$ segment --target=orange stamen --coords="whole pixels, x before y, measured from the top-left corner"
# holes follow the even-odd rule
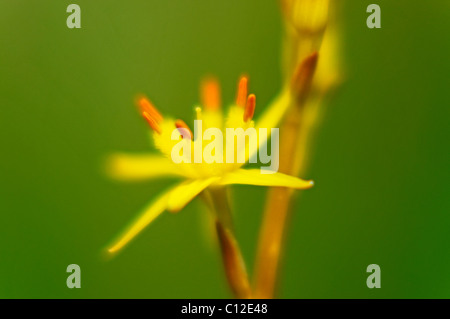
[[[180,134],[183,135],[183,138],[187,138],[192,139],[193,135],[193,134],[189,127],[183,120],[179,119],[175,121],[175,125],[177,129],[179,129]],[[189,136],[185,136],[185,130],[186,130],[189,132]],[[182,129],[186,129],[184,130],[180,130]]]
[[[237,94],[236,103],[237,105],[244,108],[246,104],[247,95],[248,87],[248,79],[246,76],[242,76],[240,79],[238,86],[238,90]]]
[[[250,94],[248,97],[244,111],[244,115],[243,116],[244,122],[248,122],[248,121],[252,120],[254,114],[256,103],[256,97],[254,94]]]
[[[140,108],[141,112],[146,113],[155,121],[159,124],[163,119],[163,117],[150,101],[147,98],[143,97],[138,100],[138,104]]]
[[[161,130],[160,126],[159,126],[157,121],[148,113],[147,112],[143,112],[142,114],[143,116],[147,121],[150,126],[156,133],[161,134],[162,131]]]
[[[207,109],[212,110],[217,110],[220,106],[221,101],[220,100],[220,87],[216,79],[207,79],[202,82],[201,87],[201,99],[202,105],[204,105]]]

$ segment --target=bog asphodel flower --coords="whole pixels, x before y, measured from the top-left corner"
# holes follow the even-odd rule
[[[266,174],[261,174],[260,169],[246,169],[242,168],[255,150],[250,147],[246,139],[244,148],[238,149],[233,144],[234,154],[238,157],[240,152],[245,152],[245,160],[241,163],[222,161],[194,161],[194,154],[181,154],[187,156],[186,160],[176,163],[172,160],[172,153],[175,147],[185,146],[189,148],[196,148],[199,139],[195,134],[202,134],[209,128],[218,128],[224,131],[228,128],[239,129],[255,128],[256,132],[261,128],[267,128],[269,133],[279,123],[290,104],[291,94],[289,89],[285,89],[279,96],[267,109],[257,122],[253,120],[256,98],[253,94],[248,95],[248,79],[244,76],[239,80],[236,102],[229,107],[228,113],[225,117],[221,108],[220,95],[220,89],[218,84],[214,79],[205,80],[201,87],[201,106],[195,107],[195,118],[202,121],[201,132],[193,132],[184,121],[163,116],[152,104],[147,98],[139,98],[138,103],[142,116],[146,119],[152,130],[152,136],[155,147],[161,152],[157,155],[151,154],[146,155],[114,154],[111,158],[109,164],[109,172],[114,177],[123,180],[129,180],[152,179],[173,176],[181,178],[181,182],[159,195],[108,249],[110,253],[116,252],[123,247],[164,211],[178,212],[199,194],[210,188],[222,188],[232,184],[287,187],[295,189],[304,189],[309,188],[313,185],[312,181],[306,181],[280,173]],[[216,149],[214,158],[225,158],[225,148],[230,146],[234,141],[225,141],[225,147],[220,150]],[[266,143],[270,133],[263,136],[258,133],[257,149]],[[209,144],[202,141],[201,145],[202,151],[211,146],[212,140]]]

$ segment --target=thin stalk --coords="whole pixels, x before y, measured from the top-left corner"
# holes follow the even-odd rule
[[[285,23],[283,50],[283,73],[286,84],[290,87],[292,102],[289,113],[285,117],[280,129],[281,137],[279,160],[279,171],[288,175],[297,176],[305,171],[308,158],[306,154],[310,147],[311,135],[316,125],[324,95],[330,90],[338,79],[335,75],[336,65],[334,41],[330,36],[330,18],[329,11],[334,12],[336,5],[328,0],[281,0]],[[255,267],[255,276],[253,296],[257,298],[273,298],[275,294],[284,244],[287,225],[291,215],[291,207],[295,192],[285,188],[271,188],[268,193],[259,239]],[[321,53],[321,66],[313,82],[317,64],[318,52],[323,47],[325,30],[327,30],[328,38],[325,54]]]
[[[259,298],[273,298],[276,288],[279,270],[287,224],[290,214],[292,197],[294,193],[291,189],[275,187],[269,190],[259,239],[255,272],[255,282],[254,297]],[[294,75],[291,87],[293,104],[280,129],[281,133],[279,172],[296,176],[302,167],[304,148],[303,137],[310,134],[303,129],[309,127],[308,122],[305,118],[305,105],[308,101],[312,80],[316,69],[318,58],[318,53],[314,52],[305,58]]]
[[[255,298],[273,298],[278,277],[278,272],[283,249],[288,217],[290,215],[291,199],[293,193],[292,189],[275,187],[269,190],[268,193],[258,247],[255,274]],[[281,129],[283,142],[280,146],[280,160],[280,164],[279,171],[283,173],[290,174],[295,165],[295,158],[292,154],[292,150],[297,146],[299,137],[297,133],[299,129],[300,123],[298,115],[298,109],[292,108],[292,116],[288,116]]]
[[[210,188],[205,195],[210,207],[213,211],[216,217],[216,230],[219,241],[224,268],[228,283],[235,297],[241,299],[251,297],[251,290],[246,268],[238,243],[234,235],[232,221],[231,210],[228,197],[227,190],[225,187],[219,187],[215,188]]]

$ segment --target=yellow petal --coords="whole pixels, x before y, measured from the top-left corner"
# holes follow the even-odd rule
[[[291,101],[289,90],[285,89],[267,108],[265,112],[257,119],[256,124],[256,129],[263,128],[267,128],[269,129],[268,133],[270,134],[270,128],[276,128],[279,124],[286,112],[290,105]]]
[[[222,125],[223,119],[222,112],[219,110],[210,110],[206,109],[205,111],[204,109],[202,116],[203,123],[202,127],[204,131],[205,130],[212,127],[213,128],[217,128],[222,129]]]
[[[231,105],[229,108],[227,116],[225,120],[225,128],[237,128],[242,127],[244,130],[249,127],[252,127],[254,123],[251,121],[245,122],[244,119],[244,108],[240,107],[236,105]]]
[[[218,180],[218,177],[214,177],[210,178],[204,179],[199,179],[191,181],[185,182],[176,187],[170,194],[168,200],[168,210],[172,212],[176,212],[182,209],[186,205],[195,197],[207,187],[212,183]]]
[[[155,201],[153,202],[146,208],[142,212],[135,221],[132,222],[130,226],[126,230],[112,246],[108,250],[109,253],[114,253],[121,249],[128,243],[148,225],[166,209],[169,195],[172,190],[174,189],[170,189],[169,191],[162,195]]]
[[[171,159],[173,147],[178,144],[182,136],[180,132],[176,126],[176,121],[170,118],[164,118],[159,124],[161,131],[160,135],[156,132],[152,132],[153,141],[156,148],[160,150],[162,154],[163,154],[169,159]],[[172,139],[174,133],[178,138]],[[191,140],[190,143],[194,143]],[[191,148],[193,145],[190,145]]]
[[[285,187],[299,189],[306,189],[312,187],[314,183],[311,181],[307,181],[291,176],[280,173],[266,174],[261,174],[260,169],[240,169],[226,174],[218,183],[219,185],[238,184],[253,185],[262,186]]]
[[[119,153],[109,156],[107,164],[107,171],[110,176],[120,180],[139,180],[151,178],[171,176],[183,176],[183,170],[178,167],[168,159],[160,155],[140,154],[127,154]]]

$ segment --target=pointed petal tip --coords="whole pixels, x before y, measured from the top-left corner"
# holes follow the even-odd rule
[[[313,187],[314,187],[315,183],[313,180],[303,180],[299,178],[297,179],[301,181],[301,185],[299,185],[298,189],[309,189]]]
[[[151,223],[162,213],[166,210],[167,205],[167,201],[168,195],[174,189],[170,189],[169,191],[164,194],[159,196],[155,201],[151,202],[135,220],[127,227],[125,232],[120,235],[107,250],[108,254],[113,254],[124,248],[128,244]]]
[[[120,251],[128,244],[130,240],[124,240],[124,238],[119,238],[121,239],[116,239],[115,241],[111,242],[109,246],[107,246],[104,250],[105,255],[110,256],[114,255]]]
[[[119,245],[119,243],[114,243],[114,245],[110,246],[109,246],[103,250],[103,254],[105,257],[106,258],[110,258],[120,251],[123,247],[123,245]]]

